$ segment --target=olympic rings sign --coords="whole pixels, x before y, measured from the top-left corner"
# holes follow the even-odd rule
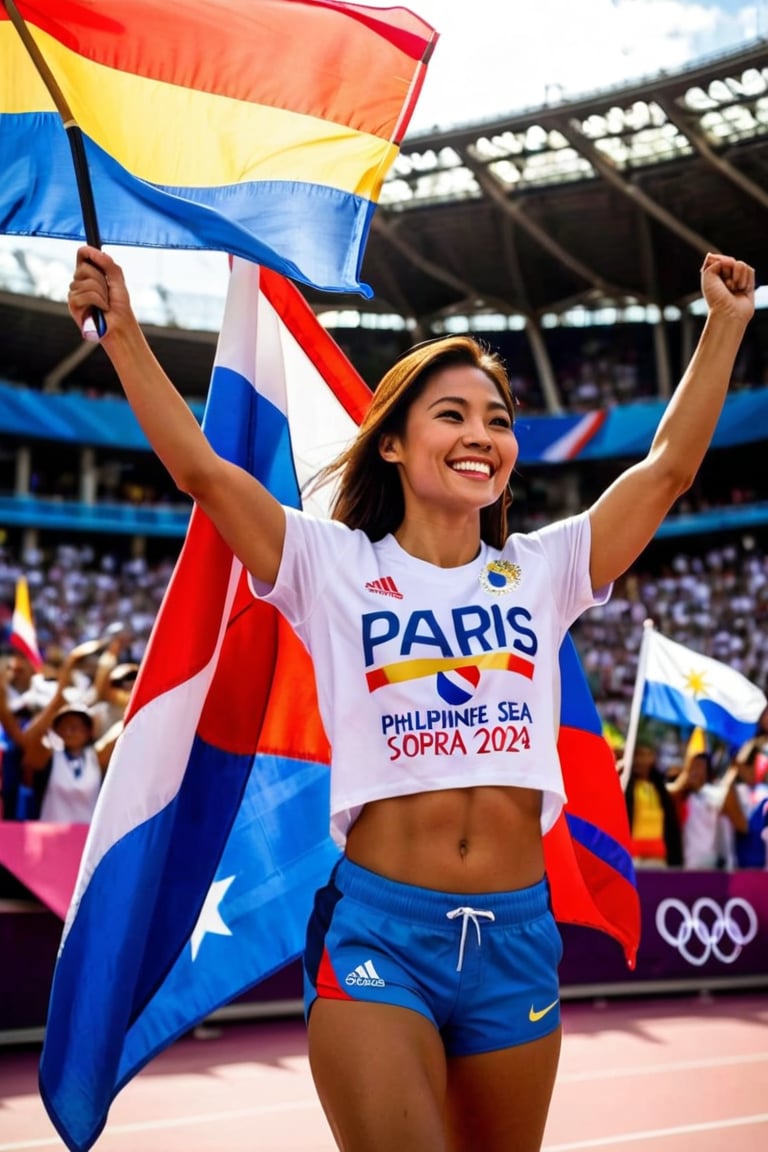
[[[691,909],[680,898],[666,898],[658,905],[655,918],[657,931],[668,944],[676,949],[689,964],[702,967],[712,956],[726,964],[731,964],[738,958],[745,946],[755,939],[758,929],[758,917],[750,902],[740,897],[729,898],[723,909],[712,897],[702,897],[696,900]]]

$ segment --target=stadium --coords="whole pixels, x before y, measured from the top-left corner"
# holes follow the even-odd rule
[[[522,112],[511,118],[407,138],[383,191],[364,259],[362,278],[374,288],[373,299],[304,291],[308,301],[370,387],[404,347],[432,335],[469,330],[504,355],[518,399],[521,461],[515,483],[515,522],[528,527],[587,504],[629,460],[643,453],[699,333],[698,270],[707,251],[743,254],[762,276],[768,268],[768,50],[761,40],[745,50],[702,62],[680,73]],[[185,530],[189,509],[143,442],[104,352],[79,340],[63,303],[50,298],[53,284],[62,298],[71,272],[21,241],[0,264],[0,321],[4,335],[0,364],[0,521],[12,556],[30,548],[49,558],[59,542],[114,554],[121,563],[143,557],[165,575]],[[757,310],[737,367],[727,414],[697,481],[641,560],[640,570],[659,576],[679,554],[706,566],[708,550],[757,562],[768,542],[768,485],[762,468],[768,403],[768,310]],[[199,415],[202,411],[216,347],[217,303],[170,293],[160,285],[147,295],[145,332],[160,361]],[[713,640],[723,628],[743,636],[742,670],[761,684],[768,682],[768,654],[755,649],[753,612],[734,620],[673,625],[681,643],[695,638],[710,655],[723,655]],[[606,720],[626,723],[626,700],[605,703]],[[615,620],[615,650],[626,649],[628,624]],[[609,420],[590,443],[590,418],[599,412]],[[0,596],[12,608],[13,582],[6,577]],[[631,691],[634,670],[629,666],[621,692]],[[760,597],[753,607],[759,623],[765,610]]]
[[[731,253],[756,266],[758,285],[768,280],[768,41],[763,39],[679,71],[567,100],[555,89],[548,103],[505,117],[406,137],[375,214],[361,274],[373,298],[301,290],[306,300],[371,389],[394,358],[415,342],[445,333],[470,332],[501,353],[514,380],[521,458],[514,482],[513,525],[528,529],[586,507],[628,463],[644,454],[702,328],[698,273],[706,252]],[[102,349],[81,340],[63,303],[71,270],[42,255],[45,247],[21,239],[0,254],[0,606],[10,622],[18,576],[27,575],[40,644],[66,650],[124,619],[130,637],[120,658],[139,663],[187,527],[191,509],[149,450]],[[644,620],[650,617],[663,635],[733,667],[762,689],[768,688],[768,485],[764,464],[768,431],[768,307],[758,309],[743,345],[716,438],[696,480],[605,608],[592,610],[572,631],[604,728],[623,737],[629,722]],[[214,360],[220,304],[158,286],[142,302],[141,320],[152,350],[199,418],[202,414]],[[768,897],[754,876],[715,884],[716,899],[750,901],[760,924],[736,957],[718,966],[716,957],[666,964],[657,949],[640,972],[646,990],[657,992],[764,988],[768,969]],[[37,909],[38,936],[20,952],[18,971],[34,970],[37,985],[0,1012],[0,1031],[10,1043],[35,1037],[44,1023],[46,974],[53,965],[59,920]],[[564,979],[574,998],[622,994],[627,985],[611,954],[581,943],[575,934],[572,966]],[[296,986],[290,979],[242,1000],[241,1018],[294,1000]],[[25,887],[0,870],[9,899],[27,899]],[[684,750],[672,741],[661,750],[664,764],[673,765]]]

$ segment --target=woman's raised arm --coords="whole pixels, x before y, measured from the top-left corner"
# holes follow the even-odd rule
[[[594,589],[605,586],[627,570],[644,549],[679,496],[689,488],[707,451],[725,400],[733,368],[745,330],[754,312],[755,273],[751,266],[727,256],[708,254],[701,270],[701,284],[708,311],[702,335],[684,375],[662,417],[647,456],[622,474],[590,508],[592,534],[591,557],[591,578]]]
[[[177,487],[192,497],[211,520],[249,571],[263,584],[273,585],[279,568],[285,532],[285,512],[277,500],[249,473],[217,455],[201,430],[194,415],[156,360],[133,312],[121,267],[105,252],[87,246],[79,249],[68,301],[69,311],[81,330],[91,308],[100,307],[107,322],[107,334],[100,340],[118,375],[125,395],[153,450],[169,472]]]

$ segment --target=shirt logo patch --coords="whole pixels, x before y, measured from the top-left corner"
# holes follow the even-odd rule
[[[438,673],[436,679],[437,694],[449,705],[460,706],[467,703],[472,697],[480,679],[480,671],[476,666],[461,667]]]
[[[503,595],[513,590],[519,585],[522,575],[522,570],[519,565],[505,560],[495,560],[488,563],[485,568],[481,571],[479,579],[484,590],[496,596]]]
[[[365,584],[365,590],[371,592],[399,599],[403,599],[403,595],[399,590],[393,578],[389,577],[381,577],[383,578],[370,581]]]

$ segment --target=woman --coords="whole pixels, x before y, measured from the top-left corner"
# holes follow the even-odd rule
[[[8,708],[7,703],[0,695],[0,720],[17,748],[20,762],[20,782],[15,813],[17,819],[39,819],[46,822],[69,823],[90,823],[101,786],[120,729],[117,725],[96,740],[94,716],[84,702],[82,684],[86,674],[81,673],[81,687],[73,688],[72,680],[84,663],[98,650],[99,642],[87,641],[72,649],[65,658],[63,654],[47,703],[22,727]]]
[[[631,834],[631,853],[636,867],[679,867],[682,863],[682,848],[680,824],[676,804],[668,789],[663,773],[658,769],[656,750],[652,744],[638,740],[634,751],[631,772],[625,793],[625,797]]]
[[[94,717],[87,705],[76,703],[65,703],[57,710],[50,727],[50,733],[31,743],[26,750],[22,764],[25,788],[40,795],[40,820],[44,822],[90,824],[118,733],[117,727],[97,741],[94,730]]]
[[[609,586],[640,554],[675,500],[691,483],[715,428],[738,347],[754,307],[754,272],[733,258],[707,256],[701,276],[709,313],[698,348],[645,459],[621,476],[588,512],[531,535],[507,537],[508,484],[518,456],[508,382],[501,363],[465,336],[419,346],[397,362],[379,385],[355,443],[330,472],[340,485],[331,522],[283,508],[252,476],[215,455],[186,404],[155,361],[132,314],[122,272],[107,254],[88,246],[80,250],[69,298],[70,313],[81,328],[91,307],[103,309],[108,325],[103,343],[141,426],[178,487],[199,503],[252,575],[253,588],[282,611],[313,653],[324,722],[333,747],[331,827],[346,850],[327,887],[318,894],[308,933],[305,965],[310,1059],[316,1087],[337,1142],[344,1151],[533,1152],[541,1143],[561,1045],[557,974],[561,945],[548,906],[542,840],[564,801],[556,749],[557,653],[565,631],[582,611],[607,597]]]

